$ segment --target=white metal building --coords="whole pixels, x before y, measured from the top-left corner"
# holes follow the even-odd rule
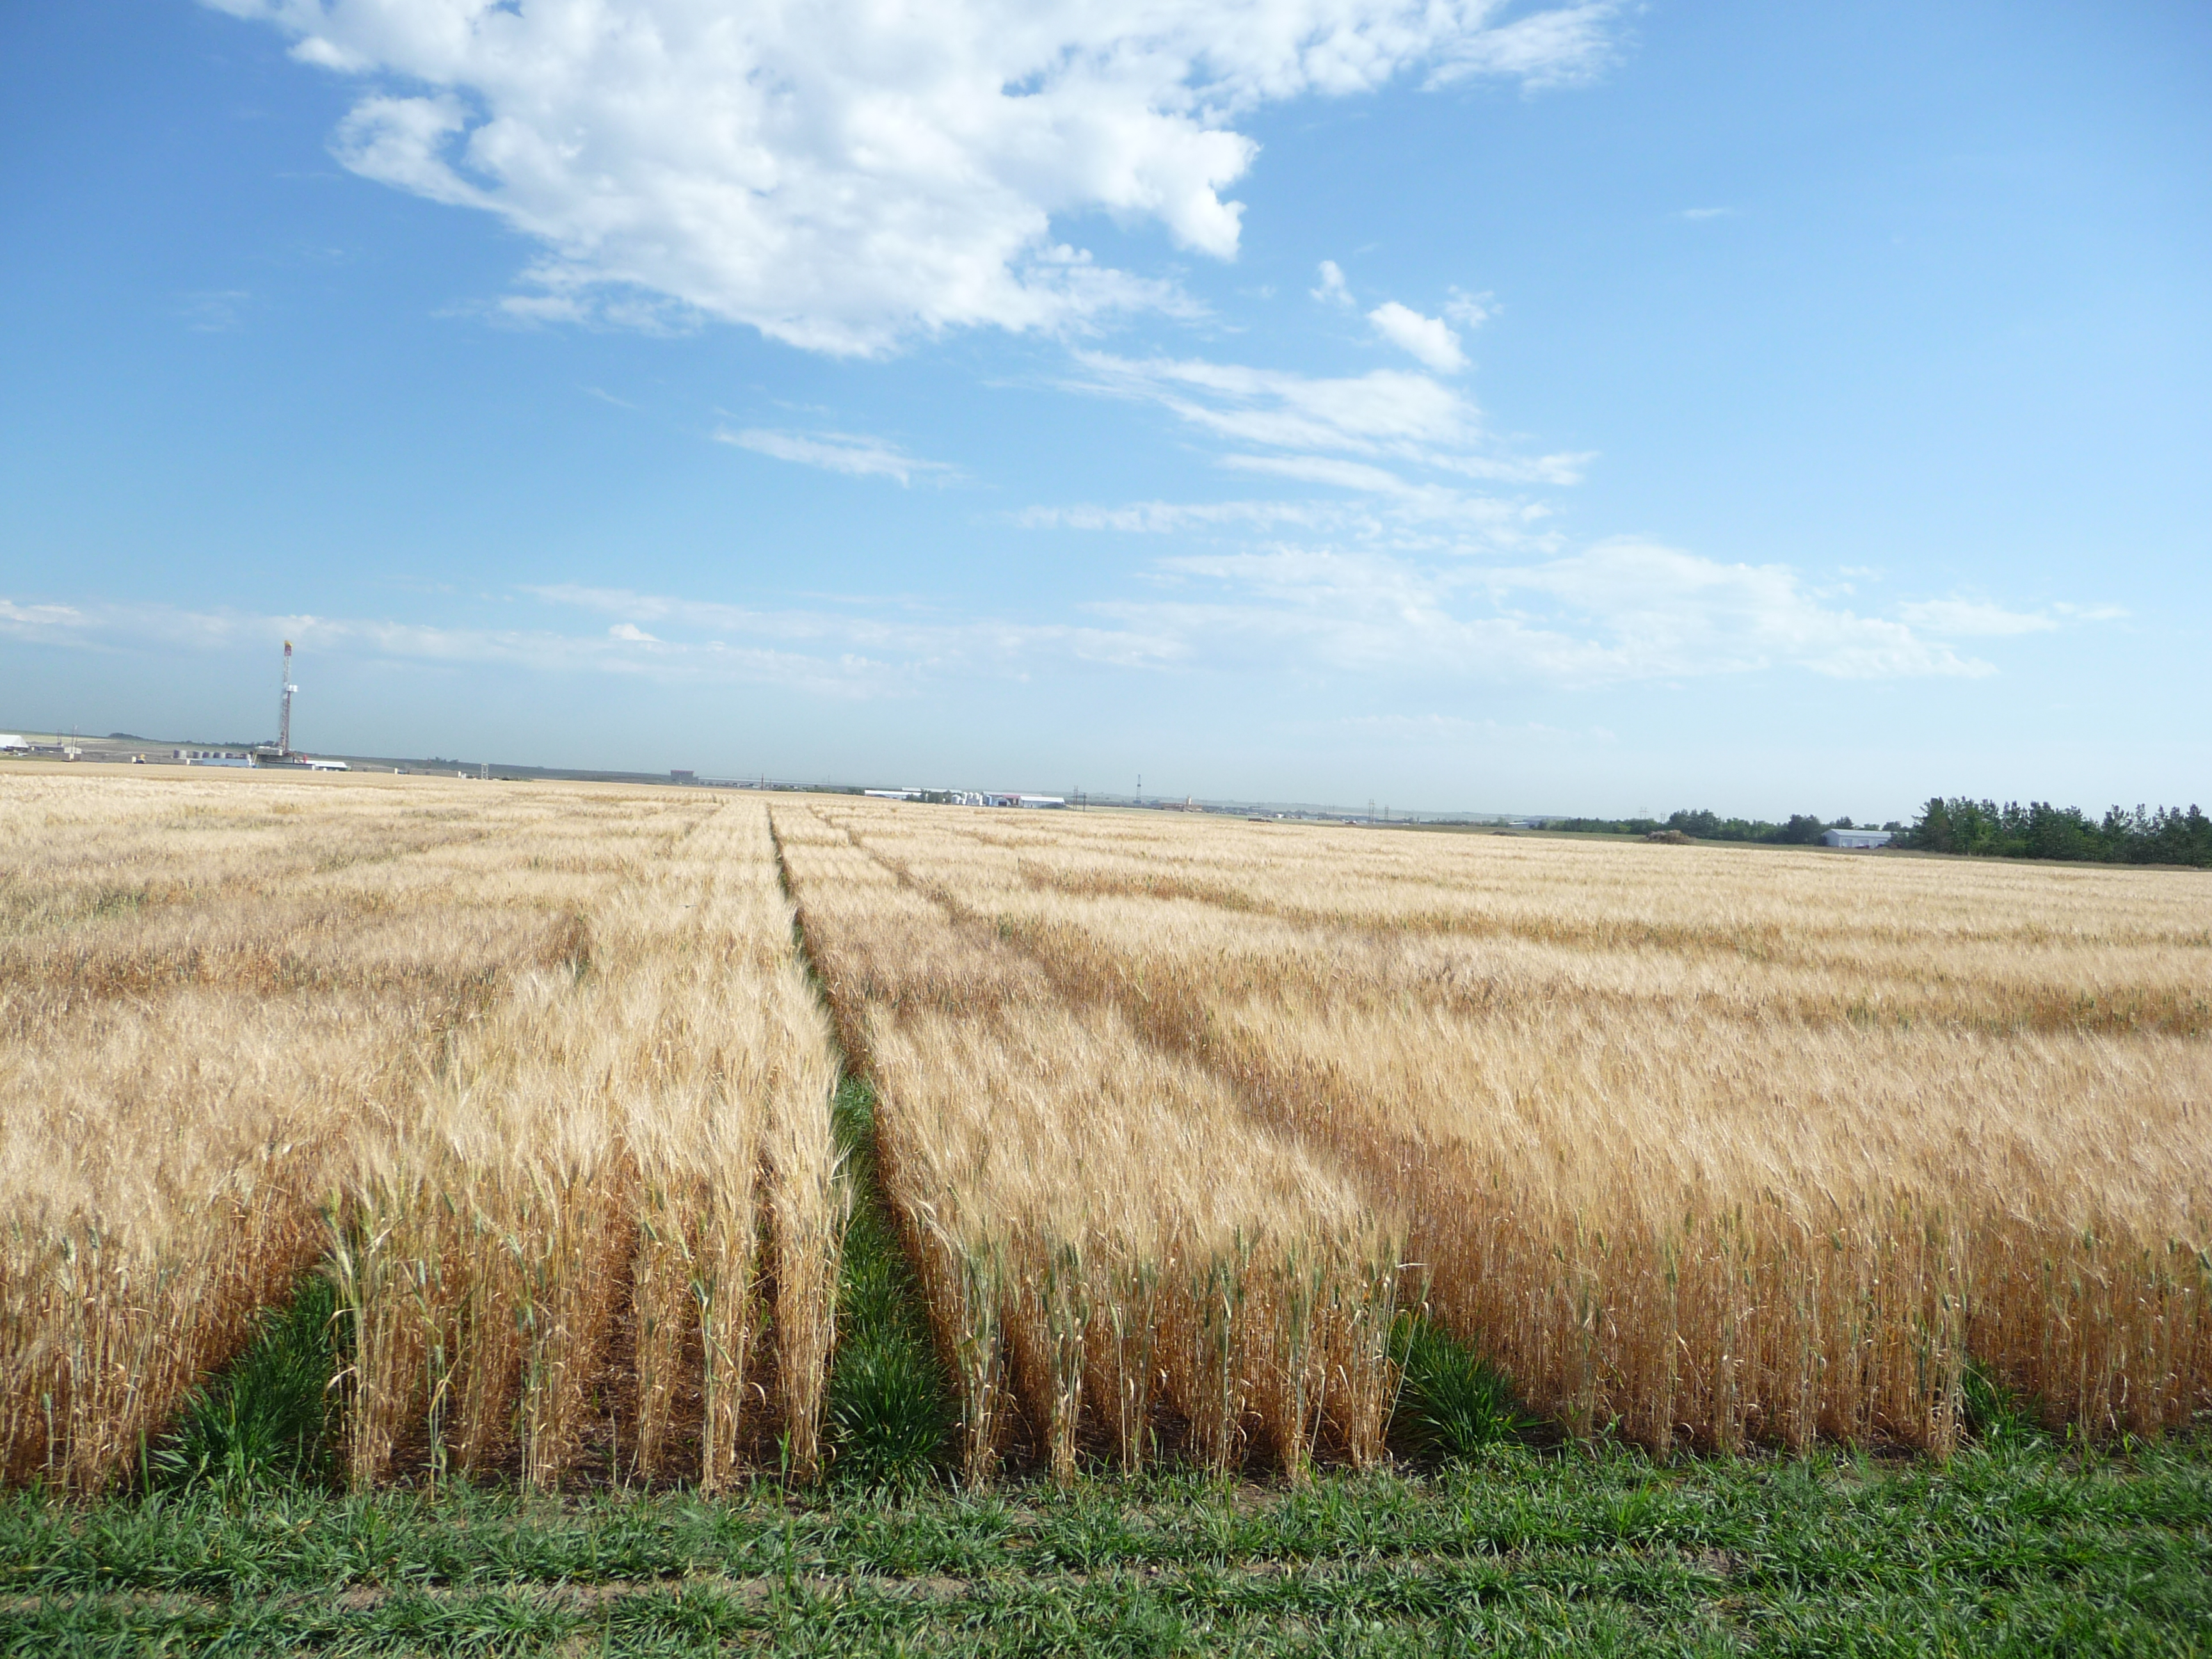
[[[1892,838],[1892,831],[1860,829],[1830,829],[1824,833],[1823,841],[1827,847],[1863,850],[1870,850],[1886,846]]]

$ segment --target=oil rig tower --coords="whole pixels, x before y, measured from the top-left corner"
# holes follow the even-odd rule
[[[281,678],[280,717],[276,746],[277,757],[285,759],[289,757],[289,730],[293,696],[297,689],[291,678],[293,645],[289,639],[283,644],[283,672]]]

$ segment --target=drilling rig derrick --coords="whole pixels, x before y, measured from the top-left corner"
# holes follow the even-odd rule
[[[283,672],[281,678],[280,717],[276,746],[279,759],[289,759],[290,756],[289,731],[293,696],[298,688],[292,683],[291,668],[294,645],[287,639],[283,646]]]

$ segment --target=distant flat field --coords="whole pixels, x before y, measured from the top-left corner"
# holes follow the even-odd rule
[[[1402,1459],[1416,1352],[1478,1359],[1536,1438],[1705,1454],[1864,1448],[1950,1455],[1984,1402],[2091,1445],[2182,1431],[2212,1404],[2212,876],[1230,823],[1203,817],[975,809],[644,787],[10,765],[0,775],[0,1182],[1,1475],[88,1494],[143,1481],[149,1454],[307,1280],[333,1298],[329,1480],[732,1486],[763,1470],[812,1480],[889,1431],[853,1401],[872,1322],[911,1316],[943,1433],[915,1456],[972,1490],[1031,1473],[1065,1483],[1160,1468],[1300,1482]],[[840,1120],[840,1080],[866,1093],[866,1118]]]

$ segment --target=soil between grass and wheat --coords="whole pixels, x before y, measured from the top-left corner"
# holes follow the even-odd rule
[[[2178,1654],[2212,1652],[2212,1448],[2202,1434],[2124,1454],[2078,1453],[2051,1441],[1970,1448],[1944,1464],[1848,1457],[1649,1460],[1642,1452],[1501,1446],[1437,1468],[1321,1475],[1305,1489],[1177,1476],[1086,1479],[1064,1492],[1039,1481],[969,1495],[933,1481],[893,1491],[837,1484],[796,1493],[763,1480],[713,1501],[679,1491],[559,1498],[449,1486],[434,1499],[396,1490],[348,1498],[292,1489],[226,1497],[217,1487],[82,1504],[21,1492],[0,1499],[0,1652],[42,1655],[196,1651],[358,1654],[670,1654],[751,1650],[851,1654],[1387,1654],[1471,1651],[1860,1654],[1960,1652]]]

